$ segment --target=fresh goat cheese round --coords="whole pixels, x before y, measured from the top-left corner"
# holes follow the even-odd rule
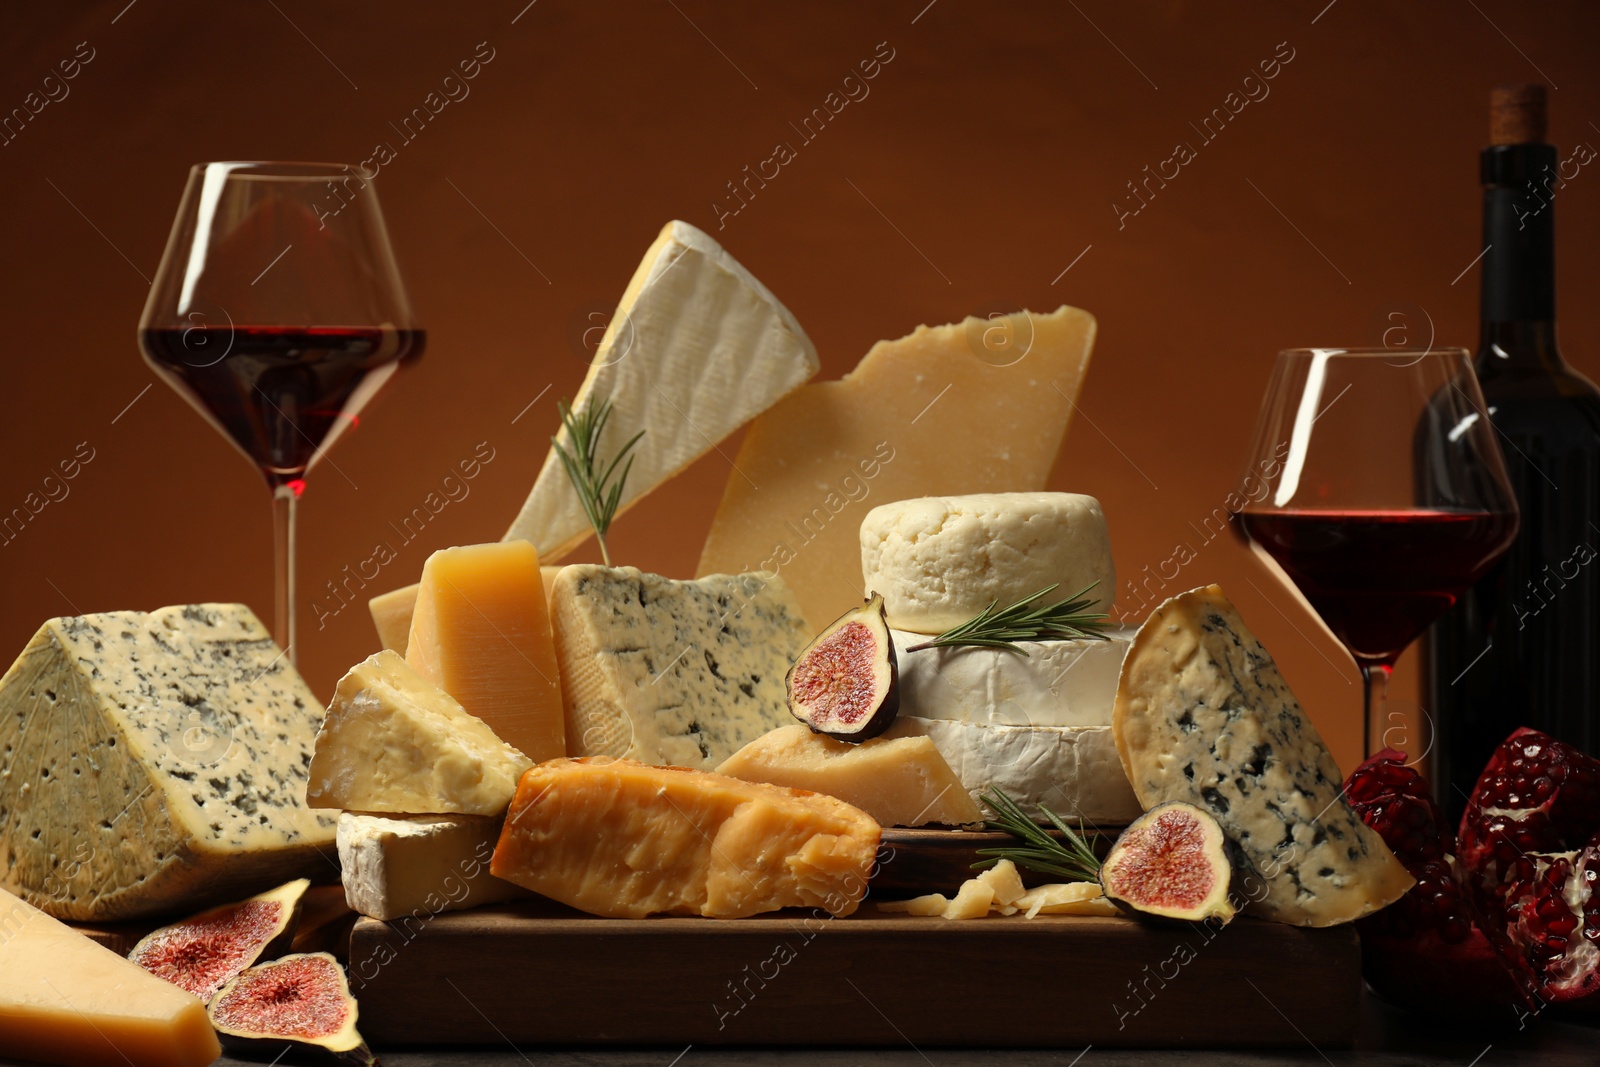
[[[1108,607],[1115,595],[1115,576],[1106,522],[1097,499],[1081,494],[1030,492],[918,498],[881,505],[867,513],[859,530],[866,595],[883,594],[891,628],[936,635],[974,618],[993,603],[1005,606],[1054,584],[1056,590],[1038,602],[1041,606],[1067,599],[1093,583],[1098,611]]]
[[[1110,727],[1122,662],[1136,631],[1134,627],[1108,627],[1104,640],[1018,641],[1020,652],[979,646],[929,648],[913,652],[907,650],[928,639],[928,635],[899,630],[890,630],[897,657],[900,713],[925,718],[1010,726]]]
[[[980,795],[992,789],[1001,789],[1038,821],[1044,821],[1037,809],[1041,803],[1069,822],[1080,821],[1089,826],[1125,825],[1143,812],[1123,769],[1110,727],[1075,727],[1021,726],[923,718],[902,713],[883,737],[928,736],[970,794],[989,813]]]

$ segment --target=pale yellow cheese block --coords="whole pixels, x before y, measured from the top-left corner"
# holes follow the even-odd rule
[[[698,573],[778,572],[795,592],[812,627],[819,628],[862,600],[860,525],[868,510],[879,504],[916,497],[1043,490],[1067,430],[1088,364],[1096,327],[1091,314],[1066,305],[1050,314],[1024,312],[989,320],[971,318],[953,325],[917,328],[909,337],[876,344],[844,379],[804,385],[751,422],[699,562]]]
[[[930,739],[924,736],[871,739],[856,745],[815,733],[799,723],[775,729],[741,748],[719,766],[716,772],[745,780],[813,791],[835,797],[864,810],[883,826],[959,825],[983,822],[985,816]]]
[[[420,584],[420,582],[373,597],[369,601],[369,608],[383,648],[393,650],[402,656],[406,654],[410,628]],[[554,578],[561,566],[540,566],[542,582],[548,600]]]
[[[202,1067],[221,1056],[219,1043],[200,999],[141,968],[0,889],[0,1057],[60,1064],[130,1064],[134,1067]]]
[[[541,763],[523,775],[490,866],[491,874],[578,909],[605,917],[640,918],[660,913],[734,919],[790,907],[820,908],[839,918],[854,912],[865,894],[880,839],[880,827],[869,815],[835,798],[683,768],[650,766],[633,760],[593,757]]]
[[[406,662],[418,673],[450,694],[471,714],[483,720],[502,739],[536,762],[565,755],[563,708],[547,600],[536,550],[527,541],[509,541],[445,549],[434,553],[425,564],[407,643]]]

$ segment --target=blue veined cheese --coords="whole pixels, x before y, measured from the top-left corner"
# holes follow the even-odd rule
[[[237,899],[301,875],[324,879],[332,873],[337,813],[315,813],[305,806],[307,771],[323,709],[256,617],[243,605],[203,604],[52,619],[42,626],[0,682],[0,883],[55,917],[85,922],[196,910],[208,904]]]
[[[1145,808],[1180,800],[1207,809],[1242,850],[1258,877],[1244,880],[1251,911],[1261,917],[1298,925],[1325,926],[1357,919],[1397,900],[1415,883],[1379,835],[1366,826],[1344,800],[1339,769],[1269,655],[1216,585],[1185,592],[1160,605],[1139,631],[1123,664],[1113,722],[1119,754],[1135,793]]]
[[[754,575],[714,575],[692,581],[670,579],[631,568],[583,564],[562,568],[552,592],[551,615],[566,712],[566,735],[571,755],[624,757],[652,764],[712,770],[739,749],[771,729],[794,722],[787,709],[785,675],[811,636],[794,596],[779,578]]]

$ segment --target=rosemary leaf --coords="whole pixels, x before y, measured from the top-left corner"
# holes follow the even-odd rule
[[[565,401],[558,402],[558,409],[570,448],[563,446],[558,437],[552,437],[552,444],[578,496],[581,508],[594,530],[604,563],[610,565],[606,536],[611,522],[619,509],[625,484],[635,457],[629,454],[645,433],[642,429],[622,446],[608,464],[603,464],[597,453],[598,444],[612,412],[610,400],[592,398],[581,413],[575,413]],[[620,475],[613,479],[619,463],[623,463]],[[603,473],[596,473],[603,465]]]
[[[1082,639],[1107,640],[1102,631],[1107,625],[1107,613],[1089,611],[1099,600],[1086,596],[1099,582],[1094,582],[1073,596],[1057,603],[1036,607],[1035,602],[1053,592],[1059,585],[1050,585],[1002,609],[996,600],[976,617],[929,640],[909,647],[907,653],[931,648],[971,646],[1001,648],[1025,657],[1029,654],[1015,642]]]
[[[976,869],[992,866],[1002,859],[1009,859],[1018,866],[1034,872],[1059,877],[1067,881],[1096,881],[1101,865],[1092,844],[1096,834],[1085,836],[1081,824],[1075,831],[1059,816],[1043,805],[1039,805],[1039,810],[1064,839],[1059,841],[1030,819],[1016,801],[1001,790],[995,788],[980,798],[996,812],[996,818],[987,822],[989,828],[1003,831],[1019,839],[1022,844],[981,849],[976,854],[985,858],[971,866]]]

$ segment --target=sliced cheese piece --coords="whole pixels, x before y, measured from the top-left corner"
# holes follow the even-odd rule
[[[982,918],[988,915],[994,900],[994,892],[993,887],[979,878],[965,881],[953,899],[948,904],[942,914],[944,918],[953,920]]]
[[[828,794],[864,810],[883,826],[959,825],[983,822],[983,814],[932,742],[927,737],[875,738],[853,745],[815,733],[808,727],[797,723],[775,729],[744,746],[717,768],[717,772],[739,778]]]
[[[1110,727],[1120,667],[1136,628],[1113,626],[1104,631],[1106,640],[1023,641],[1016,644],[1026,656],[1010,650],[972,646],[929,648],[910,653],[910,648],[929,639],[926,635],[891,629],[891,639],[897,653],[900,711],[917,717],[1014,726]]]
[[[537,552],[528,542],[515,541],[450,548],[433,553],[425,564],[407,645],[406,661],[416,672],[450,694],[470,713],[485,722],[503,740],[536,762],[566,755],[561,694],[548,609]]]
[[[694,581],[672,580],[627,567],[616,568],[585,564],[562,568],[552,598],[555,638],[566,710],[566,735],[574,755],[609,755],[709,771],[768,730],[794,722],[787,710],[784,676],[811,636],[796,602],[781,580],[764,581],[756,575],[717,575]]]
[[[1125,777],[1110,727],[1029,727],[929,719],[901,714],[883,737],[925,736],[932,740],[974,800],[984,807],[980,795],[992,789],[1002,789],[1039,822],[1045,821],[1036,809],[1042,804],[1069,821],[1081,821],[1091,826],[1125,825],[1144,812]]]
[[[7,892],[0,890],[0,1056],[56,1064],[128,1064],[134,1067],[203,1067],[221,1056],[219,1041],[198,998],[137,966]]]
[[[1119,913],[1114,904],[1104,898],[1102,887],[1096,882],[1048,883],[1028,891],[1016,900],[1015,904],[1031,919],[1040,914],[1095,914],[1114,915]]]
[[[992,867],[978,875],[977,879],[990,887],[997,905],[1008,906],[1017,902],[1026,892],[1020,873],[1013,861],[1009,859],[1001,859]]]
[[[753,571],[783,574],[815,630],[861,602],[859,528],[870,504],[932,495],[1043,490],[1062,443],[1087,366],[1096,328],[1091,314],[1065,306],[1051,314],[1029,313],[918,329],[907,338],[876,344],[846,378],[806,385],[754,421],[744,439],[700,560],[698,573]]]
[[[244,605],[204,604],[53,619],[42,626],[0,682],[0,884],[61,919],[100,921],[200,910],[208,905],[236,900],[303,875],[321,875],[333,848],[336,818],[305,807],[306,768],[322,713],[319,703],[256,617]]]
[[[383,648],[391,649],[402,656],[406,655],[410,629],[420,584],[416,583],[371,598],[368,605]],[[542,583],[548,600],[554,577],[561,567],[540,565]]]
[[[540,763],[523,777],[492,860],[491,873],[578,909],[601,916],[639,918],[658,913],[735,918],[791,907],[818,907],[839,918],[854,912],[865,894],[880,838],[880,827],[867,814],[835,798],[696,771],[601,757]]]
[[[495,816],[503,813],[512,798],[518,778],[533,762],[501,739],[483,721],[465,711],[451,696],[418,675],[392,650],[382,650],[354,667],[341,679],[317,737],[306,798],[311,806],[406,814],[455,813]]]
[[[1355,920],[1398,899],[1415,883],[1378,834],[1366,826],[1342,797],[1342,774],[1272,659],[1215,584],[1180,594],[1159,606],[1139,631],[1122,669],[1114,721],[1118,749],[1135,792],[1146,808],[1179,800],[1211,811],[1228,837],[1238,844],[1259,877],[1247,879],[1243,892],[1254,915],[1297,925],[1322,926]]]
[[[664,227],[629,282],[571,406],[577,412],[600,400],[609,400],[612,410],[596,452],[608,457],[642,430],[618,510],[623,510],[712,450],[721,440],[815,375],[820,366],[814,347],[790,312],[751,274],[709,236],[686,222],[672,221]],[[564,557],[593,533],[557,453],[552,448],[521,511],[505,538],[530,540],[549,561]],[[571,448],[564,426],[555,440]]]
[[[935,893],[899,901],[887,901],[876,904],[879,911],[894,913],[904,913],[918,917],[942,917],[951,901],[943,895]]]
[[[882,504],[868,511],[859,528],[861,562],[866,593],[883,595],[887,620],[892,628],[937,635],[973,619],[993,604],[1008,605],[1053,585],[1057,588],[1034,603],[1041,607],[1075,597],[1091,586],[1103,612],[1115,597],[1116,581],[1107,526],[1099,502],[1091,496],[1057,492],[1011,492],[908,499]]]
[[[433,915],[527,896],[526,890],[490,875],[489,864],[503,825],[503,818],[477,815],[431,815],[389,816],[344,812],[338,826],[338,850],[346,902],[355,912],[384,921],[406,918],[425,919]]]

